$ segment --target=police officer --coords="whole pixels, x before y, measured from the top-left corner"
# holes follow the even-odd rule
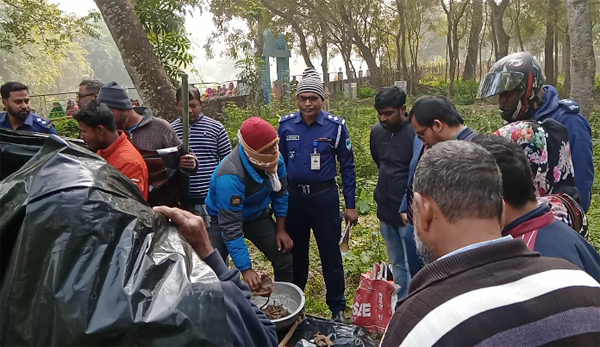
[[[2,105],[6,108],[7,112],[0,113],[0,128],[12,129],[51,134],[58,134],[54,126],[50,121],[31,113],[30,99],[27,85],[17,82],[8,82],[0,87],[0,93],[2,100]]]
[[[359,221],[355,206],[356,175],[352,146],[345,120],[322,110],[321,107],[324,96],[323,86],[319,76],[313,68],[307,68],[303,74],[303,78],[298,84],[296,96],[299,112],[281,117],[278,131],[280,140],[280,150],[287,168],[289,187],[289,205],[285,228],[295,244],[292,250],[294,283],[303,289],[307,283],[309,264],[309,243],[310,229],[314,231],[323,267],[323,274],[327,290],[326,300],[335,320],[342,321],[346,304],[344,293],[345,283],[342,260],[338,245],[341,234],[341,215],[339,209],[339,197],[335,178],[337,174],[335,158],[339,160],[343,186],[343,192],[346,204],[345,222],[353,225]]]

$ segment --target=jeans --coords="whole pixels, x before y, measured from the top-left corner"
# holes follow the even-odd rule
[[[299,193],[293,190],[289,190],[289,206],[286,221],[286,230],[294,242],[293,255],[293,269],[294,284],[304,290],[307,283],[309,270],[309,244],[311,228],[315,237],[321,261],[326,289],[326,302],[332,312],[336,314],[346,309],[346,301],[344,293],[345,287],[345,279],[341,254],[339,248],[339,240],[341,236],[341,215],[339,207],[339,194],[336,186],[319,192],[310,194]]]
[[[276,225],[270,213],[266,213],[255,220],[244,222],[242,228],[245,238],[249,240],[266,256],[273,266],[275,281],[284,282],[292,282],[293,278],[292,256],[291,252],[284,253],[278,250],[276,235]],[[222,236],[222,231],[218,224],[218,217],[212,216],[212,221],[208,230],[210,240],[214,248],[218,250],[224,261],[229,254],[227,247],[224,242]]]
[[[400,300],[404,298],[408,295],[408,288],[411,278],[410,270],[407,255],[405,239],[404,238],[405,226],[396,226],[380,221],[380,231],[385,241],[388,257],[391,263],[394,282],[400,286],[400,289],[398,293],[398,299]]]

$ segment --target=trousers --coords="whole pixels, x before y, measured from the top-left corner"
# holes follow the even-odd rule
[[[293,279],[292,252],[284,253],[278,250],[276,235],[276,225],[269,212],[264,215],[252,221],[244,222],[242,227],[245,238],[251,241],[268,259],[272,265],[274,273],[275,281],[292,283]],[[229,253],[222,237],[221,230],[218,224],[218,217],[210,216],[211,223],[208,232],[211,243],[219,252],[225,261]]]
[[[411,277],[407,255],[406,244],[404,238],[405,226],[396,226],[380,221],[380,230],[385,242],[389,260],[392,266],[392,271],[395,283],[399,285],[400,289],[398,293],[398,300],[405,298],[408,294],[408,287]]]
[[[414,238],[414,226],[409,223],[404,231],[404,239],[406,248],[406,252],[410,273],[411,278],[414,278],[424,265],[419,256],[416,248],[416,244]]]
[[[289,207],[286,219],[286,230],[294,242],[294,247],[292,251],[293,261],[294,284],[304,290],[308,279],[309,265],[309,250],[310,230],[312,229],[316,240],[321,260],[323,275],[326,286],[326,303],[334,314],[346,309],[346,299],[344,294],[345,286],[345,280],[342,259],[339,247],[339,240],[341,236],[341,215],[339,207],[339,196],[337,188],[334,186],[316,193],[304,194],[293,190],[289,190]]]

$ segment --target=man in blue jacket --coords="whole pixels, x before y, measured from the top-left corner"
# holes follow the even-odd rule
[[[529,162],[520,145],[506,138],[493,135],[479,135],[472,141],[483,147],[493,155],[502,174],[505,224],[503,236],[510,235],[514,238],[521,238],[526,242],[530,249],[538,252],[543,256],[566,259],[600,282],[600,255],[584,238],[564,223],[556,219],[547,204],[539,205],[535,195],[535,189],[530,168]]]
[[[177,227],[179,232],[187,241],[201,259],[210,266],[218,277],[222,288],[226,310],[227,321],[232,336],[233,346],[239,347],[252,346],[278,346],[278,341],[274,325],[251,300],[251,294],[246,285],[241,281],[239,271],[227,267],[219,254],[211,244],[203,219],[187,211],[164,206],[154,207],[155,211],[164,215],[172,221]]]
[[[212,176],[206,203],[211,222],[209,233],[213,245],[224,259],[230,254],[236,267],[242,272],[244,280],[254,292],[261,287],[261,278],[252,268],[252,263],[245,240],[247,237],[269,259],[274,269],[275,281],[292,282],[293,276],[291,250],[294,244],[285,229],[285,220],[288,210],[288,198],[286,169],[278,148],[279,139],[275,130],[267,121],[254,116],[243,123],[238,134],[239,144],[218,166]],[[276,224],[271,217],[273,211],[276,216]]]
[[[567,99],[559,101],[557,89],[552,86],[542,84],[546,81],[541,65],[529,52],[520,52],[506,56],[494,64],[489,73],[485,75],[481,82],[478,93],[478,98],[486,98],[499,94],[499,104],[502,118],[509,123],[519,120],[543,121],[550,118],[560,123],[569,130],[569,142],[575,176],[575,183],[580,195],[583,209],[587,212],[591,201],[591,189],[594,177],[593,155],[591,129],[589,122],[580,113],[579,105],[575,101]]]
[[[2,105],[6,108],[7,112],[0,113],[0,128],[19,130],[58,135],[57,131],[52,122],[41,117],[31,113],[31,108],[28,87],[22,83],[16,82],[7,82],[0,87],[0,93],[2,100]]]
[[[409,120],[416,133],[413,144],[413,155],[409,167],[408,182],[399,212],[404,222],[407,226],[404,235],[408,263],[412,278],[424,266],[417,254],[415,242],[413,236],[414,232],[412,210],[413,191],[412,187],[415,170],[420,159],[426,150],[438,143],[451,140],[472,140],[477,134],[470,128],[464,125],[464,120],[450,101],[442,96],[423,96],[415,101],[409,113]]]

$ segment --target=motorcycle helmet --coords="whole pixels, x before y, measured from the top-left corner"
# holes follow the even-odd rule
[[[515,98],[514,102],[501,108],[501,116],[505,121],[510,122],[526,118],[525,116],[530,109],[532,104],[537,98],[537,94],[544,84],[545,78],[541,64],[528,52],[520,52],[505,56],[496,62],[489,71],[482,79],[478,91],[477,98],[486,98],[509,91],[514,91],[519,93],[519,97]]]

